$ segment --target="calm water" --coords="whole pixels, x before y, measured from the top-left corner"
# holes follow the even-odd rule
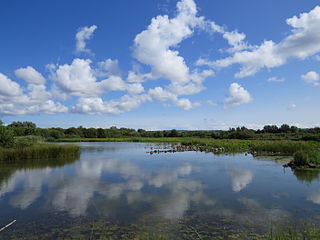
[[[145,153],[156,144],[132,143],[80,143],[82,150],[80,159],[60,167],[0,165],[0,228],[15,219],[17,223],[0,233],[0,239],[20,238],[25,239],[56,239],[64,237],[78,239],[107,239],[111,236],[115,239],[131,239],[135,237],[158,236],[168,237],[172,239],[219,238],[223,239],[230,236],[241,239],[254,239],[256,235],[261,234],[273,228],[287,223],[299,225],[301,221],[316,222],[320,215],[320,172],[293,172],[289,169],[282,169],[282,161],[276,161],[272,158],[255,158],[250,155],[239,154],[233,155],[215,155],[211,153],[191,152],[159,154],[150,155]]]

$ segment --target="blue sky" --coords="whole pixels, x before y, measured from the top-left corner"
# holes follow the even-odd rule
[[[320,114],[318,110],[320,85],[320,9],[318,1],[312,0],[255,1],[251,0],[233,1],[184,0],[94,1],[35,1],[4,0],[0,4],[0,25],[2,32],[0,40],[0,117],[6,124],[15,121],[32,121],[41,127],[66,127],[82,125],[88,127],[108,127],[112,126],[151,129],[224,129],[242,125],[257,129],[263,125],[288,123],[302,127],[320,126]]]

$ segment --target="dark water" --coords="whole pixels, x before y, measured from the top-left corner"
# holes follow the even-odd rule
[[[132,143],[80,143],[82,150],[80,159],[73,162],[67,161],[66,165],[59,167],[42,166],[0,165],[0,228],[13,220],[18,220],[15,224],[0,233],[0,239],[166,239],[225,239],[233,237],[237,239],[260,239],[259,236],[283,224],[291,224],[297,226],[306,221],[314,223],[320,219],[320,175],[318,171],[293,172],[289,169],[282,169],[283,161],[275,161],[275,158],[245,156],[244,154],[228,155],[215,155],[211,153],[191,152],[159,154],[150,155],[145,153],[156,144]]]

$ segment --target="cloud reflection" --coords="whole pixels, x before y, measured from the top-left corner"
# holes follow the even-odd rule
[[[245,188],[247,187],[247,185],[251,183],[253,179],[253,174],[251,171],[247,170],[240,169],[236,168],[232,168],[228,170],[228,174],[231,180],[232,190],[235,192],[239,192]]]
[[[316,204],[320,204],[320,192],[313,192],[309,194],[307,198],[307,200],[308,200]]]

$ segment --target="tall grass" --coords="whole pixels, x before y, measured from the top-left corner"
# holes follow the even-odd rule
[[[74,157],[80,157],[80,147],[73,145],[62,145],[44,144],[39,145],[35,145],[27,147],[7,148],[0,148],[0,162],[12,163],[27,162],[33,162],[42,161],[50,159],[55,159],[59,162],[59,159]]]
[[[289,227],[285,230],[283,230],[275,232],[270,232],[270,233],[267,239],[270,240],[319,240],[320,238],[320,228],[315,226],[313,227],[309,227],[304,229],[300,229]]]

